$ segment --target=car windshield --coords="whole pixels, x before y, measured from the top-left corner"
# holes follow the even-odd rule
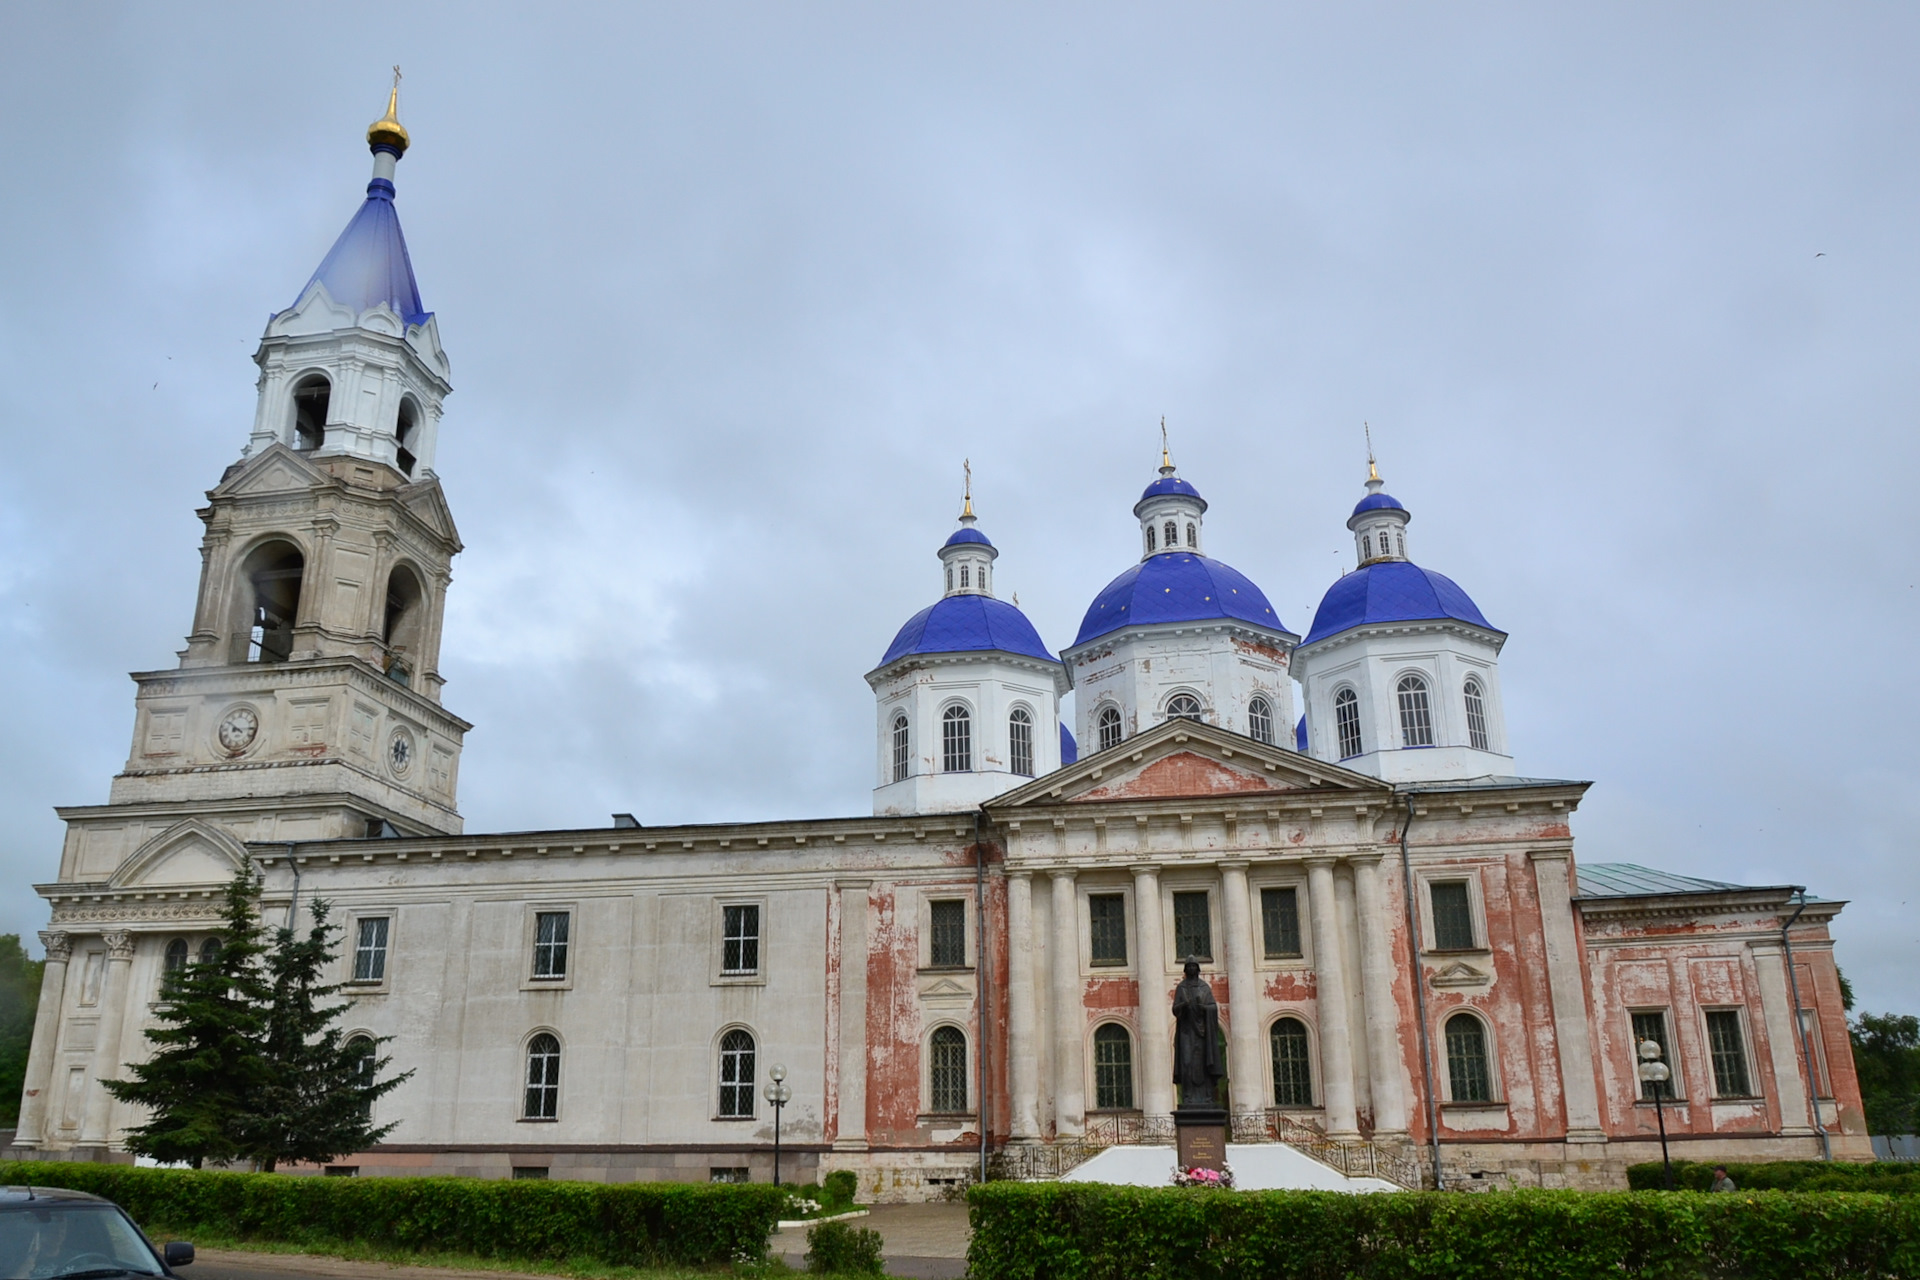
[[[61,1277],[106,1277],[126,1274],[161,1275],[163,1270],[141,1234],[118,1208],[110,1204],[45,1201],[0,1208],[0,1280],[57,1280]]]

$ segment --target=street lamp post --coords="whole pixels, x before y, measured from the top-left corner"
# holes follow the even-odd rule
[[[774,1109],[775,1126],[773,1168],[773,1181],[776,1186],[780,1185],[781,1125],[782,1110],[792,1096],[791,1089],[784,1084],[787,1074],[786,1066],[776,1063],[769,1071],[770,1081],[763,1094]]]
[[[1664,1122],[1663,1103],[1665,1087],[1671,1076],[1670,1068],[1662,1061],[1663,1052],[1658,1042],[1650,1038],[1640,1042],[1638,1046],[1639,1063],[1638,1072],[1640,1080],[1647,1086],[1656,1104],[1656,1115],[1660,1134],[1666,1190],[1673,1191],[1673,1177]]]

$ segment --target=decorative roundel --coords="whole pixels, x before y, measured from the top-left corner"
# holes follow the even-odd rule
[[[415,754],[415,745],[412,733],[403,726],[394,729],[390,737],[387,752],[387,758],[390,771],[395,777],[405,777],[410,770]]]
[[[255,740],[259,727],[259,717],[253,709],[245,706],[236,706],[225,713],[217,724],[216,735],[219,745],[230,754],[238,754],[246,750]]]

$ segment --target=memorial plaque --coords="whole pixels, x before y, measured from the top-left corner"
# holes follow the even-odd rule
[[[1203,1168],[1218,1171],[1225,1166],[1228,1135],[1227,1115],[1224,1110],[1177,1110],[1174,1114],[1177,1138],[1177,1160],[1180,1170]]]

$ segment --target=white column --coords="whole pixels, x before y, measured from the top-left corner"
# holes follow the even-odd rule
[[[866,880],[835,881],[840,896],[840,978],[838,1087],[838,1131],[833,1145],[836,1150],[866,1150],[867,1093],[866,1088],[867,1047],[868,893],[871,882]]]
[[[42,984],[20,1106],[16,1146],[38,1146],[42,1142],[46,1099],[51,1080],[53,1054],[64,1005],[64,987],[71,951],[71,939],[65,932],[49,931],[39,935],[46,952]]]
[[[1236,1114],[1263,1115],[1270,1088],[1264,1078],[1260,1040],[1258,983],[1252,949],[1252,918],[1246,860],[1222,862],[1225,954],[1229,991],[1228,1062],[1231,1095]]]
[[[1379,853],[1355,855],[1349,859],[1354,875],[1356,910],[1361,938],[1363,1004],[1369,1054],[1371,1101],[1374,1118],[1374,1135],[1377,1139],[1402,1140],[1407,1137],[1409,1122],[1408,1104],[1409,1088],[1400,1039],[1401,1019],[1393,988],[1395,972],[1391,952],[1392,927],[1380,880]]]
[[[1009,965],[1008,994],[1009,1035],[1009,1069],[1012,1097],[1010,1137],[1016,1141],[1033,1141],[1039,1139],[1038,1104],[1038,1056],[1033,956],[1032,883],[1031,871],[1010,871],[1007,876],[1008,894]]]
[[[118,1077],[122,1063],[120,1041],[128,995],[128,978],[134,947],[133,934],[117,930],[103,935],[109,949],[108,968],[100,1007],[101,1013],[89,1082],[89,1096],[81,1136],[82,1144],[105,1145],[110,1137],[109,1127],[113,1100],[103,1085],[105,1080]]]
[[[1583,972],[1584,968],[1571,905],[1571,854],[1566,850],[1530,852],[1542,917],[1542,931],[1568,1129],[1569,1142],[1604,1142]]]
[[[1338,924],[1331,856],[1307,858],[1317,992],[1316,1000],[1324,1102],[1329,1137],[1341,1140],[1356,1140],[1359,1136],[1356,1106],[1347,986]]]
[[[1073,869],[1051,869],[1053,918],[1052,985],[1055,1041],[1054,1064],[1054,1109],[1057,1136],[1079,1136],[1084,1128],[1085,1096],[1082,1042],[1085,1020],[1077,940],[1077,902]]]
[[[1754,958],[1775,1092],[1778,1101],[1782,1134],[1786,1136],[1811,1136],[1814,1132],[1802,1067],[1785,966],[1785,951],[1776,939],[1748,943]],[[1751,1082],[1755,1092],[1761,1092],[1759,1078]]]
[[[1160,892],[1155,864],[1144,864],[1131,867],[1134,879],[1135,959],[1139,990],[1138,1019],[1140,1042],[1141,1101],[1146,1120],[1170,1119],[1174,1104],[1171,1053],[1171,998],[1168,990]]]

